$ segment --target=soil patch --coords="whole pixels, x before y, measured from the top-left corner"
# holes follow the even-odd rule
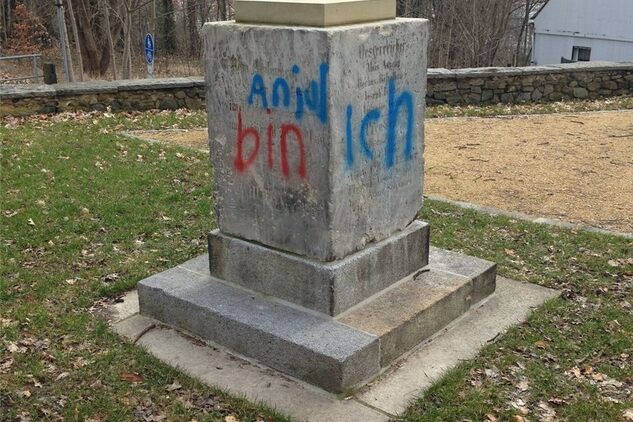
[[[589,225],[615,231],[633,233],[633,111],[525,116],[486,119],[466,118],[429,120],[426,129],[426,193],[446,196],[454,199],[502,209]]]
[[[426,168],[425,193],[502,209],[593,226],[615,231],[633,233],[633,111],[614,111],[606,112],[497,117],[493,118],[462,118],[430,119],[426,120]],[[173,143],[202,150],[208,150],[206,129],[193,130],[145,131],[133,132],[137,136],[149,140]]]
[[[208,134],[207,129],[195,128],[197,129],[179,129],[157,130],[142,130],[126,132],[126,135],[130,135],[150,142],[163,142],[191,148],[203,151],[208,151]]]

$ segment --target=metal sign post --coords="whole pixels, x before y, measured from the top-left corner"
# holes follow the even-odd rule
[[[154,40],[152,34],[148,33],[145,37],[145,43],[144,41],[145,49],[145,56],[147,64],[147,75],[148,79],[152,79],[154,71]]]

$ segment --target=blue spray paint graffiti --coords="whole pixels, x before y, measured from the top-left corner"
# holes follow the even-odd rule
[[[377,153],[367,140],[372,125],[378,125],[382,123],[386,130],[384,141],[384,163],[387,168],[391,168],[395,165],[398,154],[398,137],[404,136],[402,154],[405,161],[413,159],[415,120],[415,104],[413,94],[407,90],[397,91],[396,79],[388,79],[386,89],[386,109],[374,108],[368,111],[360,120],[358,128],[354,127],[354,107],[351,103],[345,109],[345,161],[349,170],[356,164],[355,137],[357,137],[360,155],[368,161],[375,160]],[[307,113],[313,113],[323,125],[328,122],[328,80],[329,66],[324,61],[319,67],[318,80],[311,79],[306,87],[295,86],[294,97],[291,91],[292,83],[282,76],[277,76],[269,87],[260,73],[253,74],[247,99],[248,105],[264,109],[270,116],[274,109],[283,108],[294,111],[295,123],[289,122],[282,124],[282,137],[280,147],[281,165],[284,176],[288,177],[289,173],[287,158],[286,136],[292,134],[300,151],[300,162],[298,173],[305,178],[305,150],[303,134],[299,123]],[[236,160],[236,171],[241,172],[251,165],[257,154],[257,148],[251,157],[243,157],[244,152],[241,144],[248,134],[258,142],[259,132],[254,127],[241,131],[241,112],[238,112],[238,130]],[[273,128],[271,123],[266,130],[267,140],[268,167],[272,169],[274,165],[273,152]],[[301,74],[301,68],[296,64],[290,68],[294,76]]]
[[[415,114],[413,94],[405,90],[398,94],[396,90],[396,83],[394,79],[390,79],[387,84],[387,120],[385,144],[385,164],[388,169],[394,166],[397,149],[398,122],[401,111],[405,109],[406,126],[404,148],[404,160],[411,160],[413,156],[413,144],[415,121]],[[382,112],[376,108],[367,112],[361,121],[358,135],[361,153],[369,160],[374,160],[374,152],[367,142],[367,134],[369,126],[380,121]],[[353,107],[350,103],[346,110],[346,163],[348,168],[352,168],[355,162],[353,126],[352,122],[353,116]]]
[[[328,98],[327,100],[329,64],[325,63],[321,63],[319,67],[319,76],[318,81],[314,80],[309,81],[308,88],[296,87],[293,101],[295,112],[295,118],[300,121],[306,112],[306,110],[313,112],[322,123],[327,123],[328,117]],[[291,105],[290,83],[283,77],[277,77],[273,82],[271,92],[271,102],[268,101],[269,97],[265,81],[261,74],[255,73],[252,77],[249,93],[247,99],[248,105],[255,106],[259,105],[262,109],[268,109],[270,103],[275,108],[282,106],[289,109]],[[294,75],[298,75],[301,71],[300,67],[296,64],[292,66],[291,70]]]
[[[388,125],[387,132],[386,159],[386,164],[389,168],[393,166],[396,149],[396,133],[399,111],[402,106],[406,107],[407,112],[406,117],[407,117],[405,141],[405,148],[404,152],[405,160],[409,160],[412,158],[413,140],[414,116],[414,108],[413,97],[411,93],[407,91],[402,92],[399,96],[396,97],[395,81],[392,78],[388,83]]]
[[[307,178],[306,146],[300,122],[306,112],[312,112],[324,125],[328,121],[328,77],[329,67],[327,63],[322,63],[319,67],[319,73],[318,80],[310,80],[306,89],[296,86],[294,99],[291,94],[291,83],[282,76],[276,77],[273,81],[269,91],[263,76],[258,73],[252,74],[249,92],[246,100],[248,105],[254,107],[261,107],[271,117],[274,109],[282,108],[289,109],[294,106],[294,116],[296,121],[282,122],[278,128],[280,132],[278,143],[274,141],[276,129],[273,125],[272,117],[266,128],[266,153],[268,169],[273,170],[277,161],[284,178],[289,179],[295,169],[291,169],[289,157],[291,148],[295,150],[297,158],[296,174],[303,179]],[[237,127],[234,166],[236,173],[244,173],[255,163],[260,154],[260,128],[249,127],[243,122],[242,109],[237,107]],[[292,75],[299,75],[301,71],[300,67],[296,64],[291,67]],[[275,142],[279,147],[279,152],[275,153]]]

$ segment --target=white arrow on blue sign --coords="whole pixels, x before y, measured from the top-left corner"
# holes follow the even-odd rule
[[[148,64],[153,64],[154,58],[154,41],[152,35],[148,33],[145,37],[145,57]]]

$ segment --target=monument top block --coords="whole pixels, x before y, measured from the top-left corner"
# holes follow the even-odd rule
[[[250,23],[301,26],[325,27],[392,19],[396,18],[396,0],[237,0],[235,6],[235,18],[237,23]]]
[[[404,229],[416,218],[423,201],[424,136],[423,129],[426,77],[426,44],[428,37],[428,21],[420,19],[392,19],[379,22],[321,28],[301,26],[256,25],[222,22],[205,25],[206,66],[210,145],[214,174],[215,213],[221,233],[297,255],[327,262],[341,259],[364,248],[367,244],[381,241]]]

